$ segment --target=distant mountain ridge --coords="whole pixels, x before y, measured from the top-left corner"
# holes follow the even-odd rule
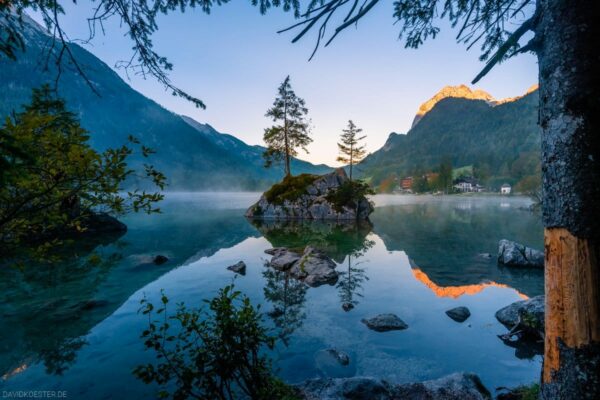
[[[368,156],[358,165],[357,169],[363,178],[370,179],[374,186],[391,177],[402,177],[420,172],[435,171],[443,158],[449,157],[454,167],[473,165],[489,175],[492,185],[504,182],[516,184],[527,178],[530,182],[539,177],[541,128],[537,125],[538,93],[535,86],[522,96],[503,100],[496,100],[485,91],[473,92],[466,86],[455,90],[443,90],[427,102],[427,106],[420,108],[417,117],[424,112],[407,134],[391,133],[383,147]]]
[[[493,106],[515,101],[537,90],[539,86],[536,84],[532,85],[523,95],[514,97],[505,98],[497,100],[492,95],[485,91],[480,89],[474,90],[463,84],[455,86],[445,86],[427,101],[421,104],[412,123],[411,128],[415,126],[422,118],[427,113],[440,101],[446,98],[461,98],[475,100],[483,100]]]
[[[59,95],[66,100],[68,108],[79,115],[83,126],[90,132],[90,141],[93,147],[99,150],[124,144],[130,134],[138,138],[143,144],[157,150],[149,161],[168,177],[169,190],[262,190],[283,177],[283,169],[277,168],[265,169],[262,157],[263,147],[249,145],[231,135],[222,134],[209,125],[173,113],[134,90],[117,75],[110,67],[86,50],[76,44],[70,44],[71,50],[101,96],[95,95],[72,65],[64,61],[59,86]],[[43,28],[27,16],[23,34],[27,51],[18,54],[17,62],[0,58],[0,90],[5,94],[0,101],[0,116],[5,117],[30,101],[31,89],[46,83],[53,84],[57,71],[52,63],[44,71],[43,56],[49,37]],[[292,164],[293,172],[322,174],[331,171],[331,167],[311,163],[295,159]],[[140,156],[134,156],[130,162],[135,166],[144,162]]]

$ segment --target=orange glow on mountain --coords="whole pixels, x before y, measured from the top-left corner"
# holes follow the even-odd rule
[[[453,98],[463,98],[476,100],[493,101],[494,99],[492,95],[482,90],[473,90],[463,84],[464,85],[452,86],[445,86],[431,98],[420,105],[412,125],[414,127],[421,118],[432,109],[440,101],[446,98],[452,97]]]
[[[444,86],[441,90],[428,100],[420,105],[412,124],[412,128],[420,121],[423,116],[433,109],[438,102],[446,98],[461,98],[475,100],[482,100],[487,102],[491,106],[495,106],[515,101],[522,98],[538,89],[538,84],[532,85],[523,95],[501,99],[495,99],[492,95],[485,91],[480,89],[474,90],[463,84],[462,85],[452,86]]]
[[[426,286],[439,297],[447,297],[456,299],[464,295],[474,295],[482,291],[488,287],[495,287],[511,289],[515,290],[519,296],[524,299],[528,299],[528,296],[505,284],[497,283],[492,281],[478,284],[455,286],[450,286],[444,287],[436,285],[428,276],[428,275],[418,268],[413,268],[412,272],[415,278]]]
[[[537,90],[538,90],[539,86],[538,84],[533,84],[525,93],[525,94],[519,96],[504,98],[505,99],[496,100],[493,105],[498,105],[506,103],[513,102],[520,99]]]

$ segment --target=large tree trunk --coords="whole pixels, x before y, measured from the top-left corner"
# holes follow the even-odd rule
[[[540,96],[540,122],[542,131],[543,214],[545,229],[545,255],[546,259],[545,288],[546,292],[545,353],[542,377],[542,394],[545,399],[600,399],[600,393],[600,182],[600,131],[599,52],[598,46],[600,18],[596,2],[588,0],[538,0],[540,15],[536,29],[536,38],[539,42],[537,51],[539,62]]]

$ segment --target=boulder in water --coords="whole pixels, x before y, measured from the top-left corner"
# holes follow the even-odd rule
[[[280,271],[289,270],[292,266],[298,262],[302,256],[296,252],[286,249],[281,249],[274,254],[269,263],[270,266]]]
[[[397,316],[394,314],[389,313],[385,314],[380,314],[374,317],[367,319],[360,320],[370,329],[378,332],[382,332],[394,330],[400,330],[407,329],[408,325]]]
[[[392,384],[386,381],[369,377],[358,377],[333,379],[329,378],[308,380],[296,386],[302,397],[307,400],[431,400],[435,399],[446,400],[482,400],[491,398],[490,392],[484,387],[481,381],[476,375],[467,373],[455,373],[438,379],[415,383],[397,384]]]
[[[302,256],[293,266],[290,270],[290,272],[296,279],[303,279],[306,284],[313,287],[328,283],[329,284],[335,284],[338,278],[338,274],[335,269],[336,267],[336,263],[323,253],[307,245]]]
[[[497,311],[495,317],[505,326],[509,329],[517,328],[527,334],[533,334],[543,338],[544,333],[545,313],[545,295],[540,295],[527,300],[519,301],[513,303]]]
[[[245,275],[246,271],[246,264],[243,262],[245,261],[239,261],[238,263],[228,266],[227,269],[232,271],[241,275]]]
[[[462,323],[463,322],[470,317],[471,314],[469,309],[467,307],[461,306],[460,307],[456,307],[446,311],[446,313],[449,317],[455,321]]]
[[[544,254],[542,251],[536,250],[516,242],[504,239],[499,241],[498,258],[498,262],[504,265],[516,267],[521,267],[544,268]]]
[[[322,252],[308,245],[304,250],[302,254],[285,248],[279,248],[272,252],[273,256],[267,265],[273,268],[281,271],[285,271],[289,270],[290,275],[295,278],[303,281],[308,285],[314,287],[326,284],[335,284],[338,278],[338,274],[336,270],[336,263],[330,258]]]

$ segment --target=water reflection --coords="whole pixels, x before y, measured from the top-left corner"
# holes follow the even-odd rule
[[[2,341],[3,345],[0,349],[0,373],[4,379],[22,372],[32,363],[42,361],[46,368],[47,373],[61,375],[75,360],[77,351],[85,344],[85,340],[79,338],[93,326],[112,312],[117,307],[109,308],[106,302],[95,300],[95,294],[100,283],[104,281],[112,268],[121,258],[118,252],[104,251],[118,242],[123,233],[84,238],[76,243],[69,243],[51,257],[61,261],[56,264],[37,264],[31,263],[21,268],[17,268],[9,263],[0,268],[0,290],[2,298],[0,306]]]
[[[543,248],[542,235],[543,230],[539,216],[514,207],[507,209],[495,203],[475,202],[464,202],[409,204],[379,207],[372,217],[374,232],[382,238],[387,249],[404,251],[410,259],[414,276],[437,294],[443,296],[455,297],[464,294],[473,294],[488,286],[512,287],[525,296],[532,297],[543,293],[543,271],[530,269],[511,269],[497,265],[496,256],[499,239],[507,238],[539,248]]]
[[[118,309],[133,293],[182,263],[211,256],[221,249],[232,246],[258,234],[236,210],[215,210],[194,214],[190,208],[181,208],[178,204],[167,201],[164,206],[166,214],[153,216],[138,215],[127,218],[128,232],[124,235],[102,235],[72,243],[60,250],[60,262],[16,268],[5,265],[0,267],[0,331],[2,335],[0,350],[0,376],[7,379],[26,370],[29,365],[42,362],[48,374],[62,375],[76,360],[76,354],[85,344],[84,337],[91,329]],[[171,259],[166,264],[156,265],[150,261],[155,254],[165,254]]]
[[[148,322],[136,313],[141,295],[157,295],[164,288],[172,299],[192,305],[215,294],[216,289],[230,283],[233,274],[224,267],[243,259],[248,265],[247,275],[236,279],[236,285],[263,309],[288,346],[278,346],[274,364],[283,379],[294,382],[321,376],[323,363],[314,355],[331,346],[349,352],[352,370],[344,371],[349,375],[369,375],[399,382],[429,379],[464,369],[480,374],[488,387],[526,383],[539,375],[540,357],[521,362],[533,354],[529,347],[507,348],[496,336],[507,331],[493,318],[496,310],[519,299],[513,288],[522,296],[533,296],[544,291],[541,271],[511,270],[497,266],[495,259],[480,257],[480,253],[495,253],[498,239],[505,237],[541,248],[542,230],[538,217],[521,210],[509,199],[511,207],[450,199],[419,203],[401,196],[394,197],[408,204],[379,206],[372,216],[373,225],[365,224],[256,221],[253,225],[242,216],[244,208],[256,199],[243,197],[239,205],[218,207],[221,201],[205,194],[164,204],[165,214],[151,217],[135,216],[128,219],[129,230],[124,237],[79,250],[71,261],[48,269],[0,270],[0,372],[3,388],[18,389],[44,388],[67,389],[78,398],[110,398],[127,386],[132,398],[149,398],[155,393],[130,375],[133,366],[150,361],[142,351],[139,335]],[[268,247],[303,248],[310,244],[337,261],[338,285],[311,288],[281,272],[263,266]],[[379,335],[366,329],[359,319],[390,311],[402,317],[411,327],[405,331]],[[446,317],[444,311],[456,305],[466,305],[473,311],[468,324],[458,324]],[[171,261],[159,266],[147,262],[154,254],[167,254]],[[90,262],[90,254],[101,254],[103,263]]]
[[[329,221],[286,221],[264,220],[249,220],[274,247],[284,247],[296,249],[302,249],[307,246],[311,246],[323,252],[346,268],[338,267],[339,279],[336,286],[339,292],[342,309],[348,312],[358,304],[358,297],[362,297],[361,291],[363,282],[369,280],[364,269],[359,267],[361,263],[360,259],[368,249],[374,245],[374,241],[367,238],[373,226],[367,221],[358,222],[352,221],[345,222]],[[291,278],[288,271],[278,271],[268,268],[262,273],[266,280],[264,291],[265,299],[273,304],[273,309],[268,314],[280,330],[280,336],[286,342],[289,337],[296,329],[300,327],[305,316],[303,306],[308,287],[304,283]]]
[[[289,272],[275,270],[271,268],[267,268],[262,272],[265,279],[265,285],[263,291],[265,299],[271,304],[272,309],[266,313],[271,319],[278,330],[278,335],[285,345],[289,345],[289,339],[293,332],[301,326],[306,316],[304,308],[308,286],[302,282],[295,279],[291,278]]]
[[[348,254],[346,263],[347,268],[340,272],[338,282],[336,286],[338,288],[342,309],[347,312],[355,308],[359,303],[358,298],[363,297],[362,290],[363,283],[369,280],[364,268],[359,266],[367,261],[361,260],[367,251],[376,243],[372,240],[365,238],[361,245]]]
[[[371,222],[365,221],[358,222],[352,221],[343,222],[331,221],[287,221],[265,220],[249,220],[274,247],[285,247],[295,249],[310,246],[322,251],[338,263],[342,263],[348,254],[359,254],[369,247],[367,237],[372,230]]]
[[[489,287],[510,288],[510,286],[494,282],[485,282],[477,284],[454,286],[440,286],[433,282],[426,273],[422,271],[419,267],[415,265],[413,261],[409,258],[409,263],[412,269],[412,272],[415,278],[426,286],[438,297],[446,297],[456,299],[464,295],[474,295]],[[517,291],[517,294],[524,299],[528,299],[528,296]]]

